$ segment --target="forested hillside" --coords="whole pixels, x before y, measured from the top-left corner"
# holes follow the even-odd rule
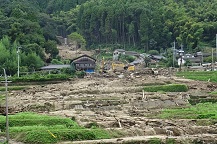
[[[171,46],[172,41],[178,41],[179,47],[182,43],[185,49],[191,51],[198,47],[201,43],[205,43],[211,46],[215,46],[215,35],[217,32],[217,0],[192,0],[188,1],[184,0],[116,0],[96,0],[83,4],[80,8],[78,15],[78,20],[80,32],[84,35],[89,44],[100,44],[104,43],[111,44],[118,44],[136,46],[136,47],[145,48],[146,51],[152,49],[161,50]]]
[[[0,44],[0,48],[8,51],[9,47],[17,48],[17,46],[22,46],[22,54],[26,56],[31,54],[39,58],[45,62],[48,58],[51,59],[55,58],[58,54],[57,46],[58,42],[56,35],[66,37],[72,33],[85,38],[87,45],[87,49],[92,48],[96,48],[103,45],[110,45],[114,48],[122,48],[141,49],[145,52],[152,50],[164,51],[166,49],[172,47],[172,43],[176,41],[179,48],[182,44],[186,51],[195,51],[200,49],[204,46],[215,47],[215,36],[217,32],[217,0],[193,0],[189,1],[185,0],[0,0],[0,39],[5,38]],[[31,66],[38,69],[39,65],[29,64],[22,63],[22,66],[29,70]],[[8,65],[3,59],[0,67]],[[25,61],[23,56],[20,61]],[[5,45],[7,43],[11,44],[9,46]],[[10,73],[15,73],[15,69],[14,71]],[[3,54],[1,50],[1,55]]]
[[[23,47],[20,49],[21,63],[21,71],[32,71],[38,68],[43,65],[43,61],[46,62],[46,60],[55,58],[58,54],[57,43],[58,45],[58,40],[56,39],[56,35],[60,35],[65,36],[73,31],[69,31],[66,34],[66,28],[62,25],[64,22],[61,18],[61,14],[62,12],[65,16],[65,12],[76,7],[77,5],[85,2],[85,0],[21,0],[0,0],[0,39],[2,39],[0,42],[0,68],[5,68],[9,74],[15,74],[17,70],[17,60],[16,55],[17,47]]]

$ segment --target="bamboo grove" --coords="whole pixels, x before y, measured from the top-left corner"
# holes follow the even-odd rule
[[[211,46],[215,46],[215,35],[217,31],[217,1],[213,0],[192,0],[188,1],[184,0],[108,0],[93,0],[81,5],[78,13],[77,22],[80,32],[86,39],[89,45],[96,44],[122,44],[123,46],[127,45],[133,47],[143,48],[147,51],[153,49],[159,50],[171,47],[172,41],[177,41],[179,46],[183,45],[187,51],[191,51],[197,48],[202,44],[207,44]]]

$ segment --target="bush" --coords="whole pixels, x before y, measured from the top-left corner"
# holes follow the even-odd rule
[[[215,114],[201,114],[197,116],[197,119],[207,119],[213,117],[215,117]]]
[[[160,139],[158,138],[153,138],[149,140],[148,139],[148,144],[162,144]]]
[[[119,61],[121,61],[125,62],[125,61],[129,62],[129,63],[134,61],[136,58],[133,56],[121,54],[119,56]]]
[[[149,86],[144,87],[144,91],[151,92],[156,92],[160,91],[169,92],[184,92],[188,91],[188,87],[186,85],[182,84],[171,84],[167,85]]]
[[[159,55],[159,52],[156,50],[150,50],[149,49],[148,54],[155,55]]]
[[[87,74],[83,71],[77,71],[75,72],[75,76],[77,76],[79,78],[85,78],[83,77]]]
[[[89,123],[86,125],[85,124],[85,128],[99,128],[100,127],[96,122],[93,122]]]

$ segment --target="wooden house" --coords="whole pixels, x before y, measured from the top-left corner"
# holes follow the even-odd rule
[[[72,60],[71,61],[71,65],[72,65],[74,66],[76,70],[80,71],[84,71],[88,73],[93,73],[95,71],[96,63],[96,59],[93,58],[87,55],[83,55],[81,56],[80,56]]]

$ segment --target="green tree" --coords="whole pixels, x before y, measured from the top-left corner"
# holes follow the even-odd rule
[[[47,40],[49,41],[45,42],[44,46],[45,48],[45,52],[50,55],[51,58],[55,58],[58,54],[59,52],[57,48],[56,42],[55,41]]]
[[[44,63],[40,57],[35,53],[29,53],[31,54],[27,54],[22,60],[24,61],[22,61],[23,65],[26,65],[27,66],[29,71],[34,71],[39,68],[43,66],[44,64]]]
[[[1,50],[0,57],[0,68],[5,68],[8,74],[13,75],[17,73],[17,65],[18,61],[17,56],[17,47],[18,47],[16,42],[15,42],[11,44],[11,43],[8,37],[6,35],[0,42],[0,52]],[[20,66],[22,69],[23,70],[27,68],[28,70],[32,70],[32,68],[36,69],[40,68],[44,64],[41,58],[35,53],[31,51],[28,54],[23,51],[23,49],[22,48],[19,54],[20,58]]]
[[[11,45],[9,40],[8,37],[4,37],[0,42],[0,52],[1,50],[0,56],[1,54],[0,59],[0,65],[1,69],[4,68],[5,68],[8,74],[12,75],[16,73],[17,67],[17,61],[16,48],[12,45]]]
[[[70,40],[71,40],[76,43],[76,48],[85,48],[86,44],[86,41],[83,37],[83,36],[76,32],[72,33],[69,35]]]

